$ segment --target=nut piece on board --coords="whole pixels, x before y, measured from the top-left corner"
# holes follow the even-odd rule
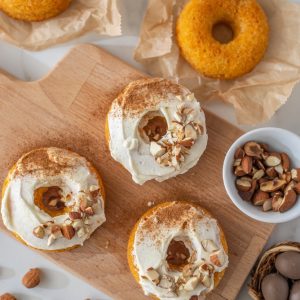
[[[13,295],[9,293],[4,293],[6,294],[0,295],[0,300],[17,300],[17,298],[13,296]]]
[[[25,287],[30,289],[36,287],[40,282],[40,276],[41,274],[40,269],[36,268],[32,268],[34,269],[30,269],[23,277],[22,282]]]

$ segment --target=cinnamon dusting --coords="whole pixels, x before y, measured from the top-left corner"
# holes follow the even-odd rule
[[[148,79],[143,79],[134,81],[129,84],[115,100],[116,107],[121,107],[123,116],[134,116],[146,110],[153,108],[160,103],[163,99],[168,99],[169,95],[179,96],[182,95],[186,95],[190,93],[187,89],[180,85],[174,83],[168,80],[159,78],[152,78]]]
[[[60,174],[64,172],[69,172],[76,166],[83,163],[83,159],[78,155],[74,153],[64,149],[56,148],[41,148],[32,151],[26,154],[17,162],[15,171],[14,176],[23,176],[27,175],[40,176],[54,176]]]

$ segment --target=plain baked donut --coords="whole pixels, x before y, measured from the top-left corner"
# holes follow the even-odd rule
[[[261,60],[267,48],[268,43],[269,29],[267,18],[261,6],[254,0],[191,0],[183,9],[177,21],[176,32],[179,47],[184,58],[199,72],[208,77],[223,79],[232,79],[243,75],[251,71]],[[213,36],[212,32],[213,28],[217,24],[225,24],[232,28],[233,34],[233,38],[230,42],[223,44],[216,40]]]
[[[15,19],[32,22],[41,21],[57,16],[68,8],[72,1],[73,0],[42,0],[44,1],[38,0],[0,0],[0,10],[1,10],[11,17]]]

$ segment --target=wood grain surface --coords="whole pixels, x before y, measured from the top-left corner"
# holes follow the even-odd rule
[[[142,186],[136,185],[131,179],[130,174],[111,158],[104,137],[105,118],[112,101],[126,84],[144,75],[101,49],[90,45],[81,45],[74,48],[57,66],[51,73],[41,80],[27,83],[12,78],[5,74],[0,75],[0,161],[0,178],[2,183],[9,169],[22,154],[34,148],[44,146],[55,146],[68,148],[88,158],[102,174],[107,193],[106,222],[83,247],[68,252],[48,254],[43,254],[109,295],[114,299],[136,300],[146,299],[140,288],[131,275],[126,261],[126,250],[129,233],[137,219],[148,209],[148,201],[160,202],[168,200],[189,200],[197,202],[209,210],[220,222],[228,239],[230,265],[220,285],[208,298],[213,299],[235,299],[252,266],[271,233],[273,226],[254,221],[243,214],[235,207],[225,193],[221,173],[224,156],[231,143],[240,135],[241,131],[210,113],[206,113],[209,139],[208,148],[198,164],[187,173],[162,183],[151,181]]]

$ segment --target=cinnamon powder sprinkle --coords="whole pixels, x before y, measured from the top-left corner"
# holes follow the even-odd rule
[[[85,159],[73,152],[64,149],[56,148],[41,148],[32,151],[28,153],[21,157],[17,163],[14,175],[15,177],[20,176],[30,175],[37,176],[52,176],[67,172],[71,172],[75,167],[79,165],[83,165],[87,163]]]
[[[147,218],[143,218],[140,223],[138,230],[138,242],[140,242],[146,237],[156,236],[157,230],[161,230],[163,228],[169,228],[178,227],[178,225],[184,229],[188,229],[188,220],[193,220],[193,222],[203,219],[203,212],[194,205],[186,202],[174,202],[167,206],[159,207],[153,210],[152,215]]]
[[[153,108],[163,100],[169,99],[170,95],[173,97],[180,96],[185,96],[190,94],[189,90],[182,86],[165,79],[157,78],[153,78],[149,79],[141,79],[130,83],[121,93],[114,101],[112,107],[112,112],[115,117],[118,117],[118,108],[122,110],[122,116],[132,116],[137,115],[146,110]]]

